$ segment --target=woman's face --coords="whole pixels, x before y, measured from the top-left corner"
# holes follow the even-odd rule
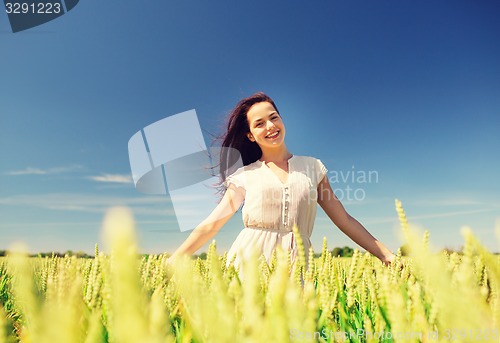
[[[267,102],[260,102],[251,106],[247,113],[247,118],[249,125],[250,131],[247,135],[252,142],[256,142],[263,150],[267,147],[276,147],[280,145],[284,142],[285,132],[285,126],[280,116],[271,103]]]

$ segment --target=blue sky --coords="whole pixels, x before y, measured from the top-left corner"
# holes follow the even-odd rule
[[[95,243],[101,243],[101,223],[106,209],[115,205],[127,205],[134,211],[141,251],[157,253],[175,249],[190,233],[178,231],[171,202],[165,197],[140,194],[131,183],[127,144],[132,135],[149,124],[179,112],[196,109],[203,130],[219,134],[226,114],[240,98],[262,90],[275,99],[287,127],[287,145],[293,154],[319,157],[330,171],[329,177],[373,171],[378,176],[369,182],[334,182],[347,210],[393,250],[401,244],[393,199],[402,199],[410,221],[430,231],[434,246],[458,248],[463,242],[459,229],[468,225],[490,250],[500,251],[494,228],[500,217],[500,44],[499,4],[495,1],[271,1],[125,1],[117,2],[85,0],[61,18],[30,30],[12,34],[5,12],[0,13],[0,28],[2,75],[0,79],[0,249],[6,249],[15,241],[26,241],[31,251],[93,250]],[[335,228],[319,208],[312,243],[318,251],[324,235],[331,246],[356,245]],[[220,251],[228,248],[243,225],[238,212],[216,237]],[[357,190],[358,199],[347,199],[346,188]]]

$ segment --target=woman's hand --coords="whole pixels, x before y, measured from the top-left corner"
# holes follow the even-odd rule
[[[390,266],[394,261],[396,257],[396,255],[392,253],[390,255],[386,256],[384,256],[381,260],[386,266]]]
[[[176,257],[173,255],[172,255],[166,259],[165,264],[166,267],[172,267],[174,265]]]

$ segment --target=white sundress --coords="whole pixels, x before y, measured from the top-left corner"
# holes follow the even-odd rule
[[[253,163],[238,169],[234,173],[227,177],[225,183],[225,187],[242,187],[245,191],[245,198],[242,213],[244,228],[239,234],[228,252],[227,261],[228,266],[234,255],[236,255],[234,263],[237,269],[242,261],[256,251],[259,255],[263,254],[269,264],[273,252],[277,246],[281,246],[283,250],[291,252],[291,261],[294,262],[297,255],[297,244],[292,229],[294,224],[298,227],[307,257],[311,244],[310,239],[313,229],[317,207],[317,186],[328,171],[320,160],[312,157],[304,156],[292,156],[288,161],[288,178],[284,184],[279,178],[265,163],[258,160]]]

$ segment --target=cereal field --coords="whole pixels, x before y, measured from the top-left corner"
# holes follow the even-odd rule
[[[417,235],[409,228],[401,204],[395,203],[403,230],[412,249],[412,256],[408,258],[399,256],[389,268],[370,255],[356,252],[351,259],[333,258],[325,241],[321,257],[314,259],[311,251],[307,266],[303,249],[296,265],[291,269],[286,254],[278,250],[270,265],[256,258],[245,265],[244,277],[241,281],[233,267],[226,268],[225,256],[217,255],[214,242],[210,247],[206,260],[178,259],[173,266],[165,266],[166,255],[144,256],[138,255],[135,243],[132,217],[126,209],[113,209],[105,218],[104,229],[111,248],[109,255],[96,251],[96,257],[91,259],[71,257],[28,258],[19,252],[0,259],[0,342],[52,343],[57,342],[114,342],[118,343],[159,342],[445,342],[498,342],[500,325],[500,260],[482,247],[470,231],[464,230],[464,254],[431,253],[428,249],[429,234]]]

